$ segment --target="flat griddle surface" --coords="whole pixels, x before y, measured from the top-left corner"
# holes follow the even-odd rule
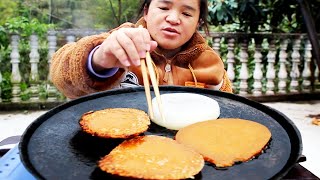
[[[82,132],[78,123],[83,113],[108,108],[135,108],[147,112],[147,107],[145,95],[143,87],[138,87],[107,91],[87,96],[68,102],[49,111],[34,121],[26,130],[19,145],[21,159],[26,168],[36,177],[42,179],[119,179],[119,178],[101,171],[97,166],[97,161],[102,157],[106,155],[116,146],[123,141],[121,139],[109,140],[94,137]],[[203,89],[184,87],[162,86],[160,89],[161,94],[170,93],[195,93],[204,95],[214,99],[219,103],[221,110],[221,114],[219,118],[240,118],[255,121],[268,127],[272,134],[272,139],[266,152],[254,159],[248,162],[237,164],[226,169],[216,169],[208,162],[203,169],[195,178],[201,179],[275,179],[283,177],[297,161],[301,154],[302,149],[301,136],[295,125],[287,117],[275,110],[261,104],[236,95],[218,91]],[[176,131],[168,130],[152,123],[146,134],[152,134],[170,137],[174,137]]]

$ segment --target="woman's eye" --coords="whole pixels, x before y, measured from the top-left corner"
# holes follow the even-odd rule
[[[168,10],[170,8],[164,7],[159,7],[159,9],[164,10]]]
[[[181,13],[186,16],[191,17],[192,15],[188,13]]]

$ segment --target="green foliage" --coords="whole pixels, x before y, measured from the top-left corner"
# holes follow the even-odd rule
[[[28,18],[23,16],[18,16],[20,17],[15,17],[8,19],[3,28],[5,29],[8,34],[18,34],[22,37],[28,37],[32,34],[36,34],[42,37],[46,34],[47,31],[52,25],[41,23],[37,19],[33,19],[29,20]]]
[[[6,21],[7,18],[10,17],[14,16],[15,12],[16,10],[17,12],[17,5],[16,1],[8,0],[1,0],[0,3],[0,25],[3,25]]]
[[[5,28],[7,33],[10,34],[19,34],[23,36],[27,36],[27,34],[22,30],[26,29],[26,27],[28,23],[29,20],[25,17],[13,17],[13,18],[6,20],[8,21],[4,24],[4,28]],[[20,34],[21,33],[23,34]]]
[[[6,49],[9,43],[9,37],[7,35],[5,28],[2,26],[0,26],[0,50],[5,49]]]
[[[266,22],[267,18],[266,15],[263,10],[263,6],[259,3],[259,0],[244,0],[246,1],[241,1],[239,4],[239,8],[238,12],[239,18],[238,16],[240,26],[241,28],[240,30],[244,32],[257,32],[263,23]]]
[[[298,4],[297,1],[287,0],[279,0],[271,1],[263,0],[262,2],[268,19],[268,24],[270,31],[275,32],[301,32],[303,27],[303,18]]]
[[[12,98],[12,85],[10,80],[11,74],[8,72],[6,72],[3,74],[3,78],[1,83],[0,84],[2,92],[1,93],[1,97],[3,101],[9,101],[10,98]]]
[[[306,28],[298,1],[286,0],[276,0],[272,1],[268,0],[245,0],[241,1],[229,0],[209,0],[209,15],[208,19],[210,24],[215,26],[217,30],[228,31],[235,31],[252,33],[255,32],[294,32],[298,33],[302,32],[306,33]],[[320,15],[318,12],[320,8],[320,0],[316,0],[314,1],[307,1],[310,5],[310,10],[317,30],[320,30]],[[220,28],[221,25],[230,27],[232,28]]]
[[[9,47],[5,48],[0,49],[0,56],[1,60],[0,73],[1,71],[3,75],[4,72],[9,72],[9,71],[11,67],[10,58],[11,48]]]
[[[238,3],[233,0],[211,0],[207,1],[209,2],[208,8],[209,14],[208,18],[209,22],[210,22],[215,25],[221,24],[223,25],[229,22],[230,22],[235,15],[235,11],[234,10],[238,7]]]
[[[245,0],[241,1],[229,0],[210,0],[209,9],[209,20],[210,24],[217,26],[218,25],[235,24],[239,24],[233,27],[239,27],[235,30],[245,32],[256,32],[259,28],[266,20],[266,16],[264,12],[263,8],[259,0]]]
[[[128,21],[135,21],[141,0],[98,0],[94,1],[68,0],[17,0],[13,1],[9,0],[2,0],[0,3],[0,26],[12,18],[21,16],[27,18],[31,24],[37,24],[37,22],[32,22],[32,19],[36,19],[40,22],[46,24],[55,24],[55,26],[62,29],[71,28],[89,28],[110,29]],[[242,32],[306,32],[306,30],[298,1],[286,0],[244,0],[240,1],[234,0],[208,0],[209,4],[209,14],[208,19],[210,24],[213,25],[215,30],[231,32],[237,31]],[[320,30],[320,15],[318,12],[320,8],[320,0],[307,0],[310,5],[310,11],[314,19],[317,30]],[[0,30],[0,39],[2,42],[1,35],[1,27]],[[41,30],[34,30],[39,32]]]
[[[20,64],[22,64],[22,66],[19,66],[20,72],[24,72],[21,75],[22,80],[22,84],[24,82],[28,82],[30,73],[30,67],[29,58],[30,50],[30,46],[27,39],[21,39],[20,43],[19,44],[19,52],[20,56],[19,61],[20,59]]]
[[[30,99],[30,92],[28,88],[28,85],[25,83],[21,83],[20,86],[21,91],[20,96],[20,97],[22,101],[26,101],[26,100]]]
[[[23,14],[28,14],[39,19],[40,22],[44,22],[54,24],[61,29],[75,28],[73,29],[82,28],[98,28],[109,29],[119,25],[125,22],[130,21],[137,16],[138,5],[140,1],[138,0],[101,0],[91,1],[69,0],[68,1],[62,0],[38,0],[37,4],[31,0],[24,0],[21,6],[27,7]]]
[[[139,5],[139,0],[97,0],[95,4],[93,5],[97,8],[93,8],[89,10],[91,14],[95,14],[96,20],[95,28],[105,28],[110,29],[116,27],[125,22],[129,21],[134,22],[136,19],[138,15]]]
[[[11,53],[10,38],[11,34],[18,34],[20,37],[19,45],[18,50],[19,48],[20,62],[20,69],[22,80],[20,85],[21,89],[21,96],[22,100],[26,100],[30,98],[30,93],[28,89],[30,72],[30,65],[29,61],[30,47],[29,41],[30,35],[34,34],[38,35],[39,39],[39,47],[38,51],[40,55],[40,61],[38,65],[39,68],[40,80],[45,82],[47,78],[48,70],[47,56],[48,52],[46,36],[48,29],[53,27],[53,25],[41,22],[37,18],[32,18],[32,14],[25,6],[18,11],[19,16],[10,17],[6,18],[6,22],[0,26],[0,51],[1,63],[0,72],[4,75],[1,84],[1,88],[2,92],[1,95],[3,100],[6,101],[11,98],[12,85],[10,82],[11,71],[10,54]],[[19,8],[22,5],[18,3]],[[43,97],[43,91],[42,94]]]
[[[47,88],[46,90],[47,84],[45,82],[41,84],[40,83],[39,90],[39,99],[42,100],[46,100],[48,97]]]

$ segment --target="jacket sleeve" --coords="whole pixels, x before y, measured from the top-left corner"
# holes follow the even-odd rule
[[[127,70],[125,69],[120,69],[114,76],[104,79],[98,79],[92,76],[88,73],[87,66],[87,59],[89,54],[92,49],[103,42],[113,30],[109,32],[91,36],[84,37],[81,39],[79,41],[67,44],[62,47],[53,55],[50,68],[50,74],[51,80],[58,90],[62,93],[69,98],[75,98],[92,93],[96,92],[110,89],[114,88],[118,86],[125,75]],[[129,27],[132,25],[130,23],[126,23],[116,29],[123,27]]]
[[[199,82],[204,82],[209,86],[216,86],[220,84],[222,82],[221,86],[218,90],[232,93],[232,84],[228,77],[227,72],[225,71],[223,62],[217,53],[213,51],[210,47],[207,47],[206,51],[205,51],[194,61],[193,62],[192,67],[196,67],[195,68],[194,72]]]

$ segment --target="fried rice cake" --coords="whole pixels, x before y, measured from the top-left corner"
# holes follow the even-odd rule
[[[271,133],[267,127],[259,123],[249,120],[230,118],[223,118],[225,119],[210,120],[193,124],[179,130],[175,136],[175,140],[187,146],[191,147],[201,154],[202,154],[205,160],[212,163],[217,167],[228,167],[237,162],[245,162],[251,159],[256,155],[261,153],[268,143],[271,137]]]
[[[152,135],[140,136],[125,141],[119,145],[97,163],[101,170],[114,175],[131,178],[140,179],[180,179],[191,178],[202,170],[204,164],[204,160],[202,156],[191,148],[189,148],[181,144],[170,138],[161,136]]]
[[[138,109],[128,108],[112,108],[106,109],[96,111],[92,111],[84,114],[81,118],[79,122],[80,125],[83,130],[84,131],[95,136],[106,138],[126,138],[135,136],[145,132],[148,128],[150,124],[150,119],[148,115],[143,111]]]

